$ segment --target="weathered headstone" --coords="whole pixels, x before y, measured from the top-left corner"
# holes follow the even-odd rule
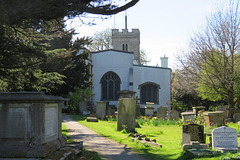
[[[157,108],[157,117],[161,119],[165,119],[166,117],[168,108],[166,107],[160,106],[162,107]]]
[[[146,102],[145,111],[145,116],[152,116],[154,111],[154,106],[153,108],[154,103],[152,102]]]
[[[228,109],[227,111],[228,105],[223,105],[225,106],[217,106],[217,111],[223,111],[224,113],[224,118],[227,118],[228,114]]]
[[[240,120],[240,113],[235,113],[233,116],[234,122],[239,122]]]
[[[201,143],[205,143],[204,130],[204,126],[203,126],[196,124],[190,124],[186,125],[183,125],[182,141],[182,145],[186,144],[190,144],[191,141],[197,141]]]
[[[103,102],[101,100],[100,102],[96,102],[96,113],[98,116],[98,118],[104,118],[106,115],[106,108],[107,102]]]
[[[136,104],[136,117],[140,117],[141,115],[140,108],[140,104]]]
[[[212,148],[215,149],[225,151],[233,150],[237,150],[238,148],[237,136],[237,132],[236,129],[224,126],[216,128],[212,131]]]
[[[116,109],[114,105],[108,105],[107,108],[107,113],[108,117],[111,116],[115,116]]]
[[[136,123],[136,105],[134,100],[129,98],[123,98],[119,99],[117,111],[118,111],[117,124],[117,130],[120,131],[124,129],[125,128],[127,132],[131,132],[135,131]]]
[[[169,113],[169,116],[170,120],[178,120],[179,116],[179,112],[175,110],[171,110]]]
[[[87,102],[83,100],[84,101],[80,101],[79,104],[79,112],[82,113],[85,111],[87,111]]]
[[[171,112],[171,101],[169,100],[165,103],[169,106],[167,107],[169,112],[170,110]]]

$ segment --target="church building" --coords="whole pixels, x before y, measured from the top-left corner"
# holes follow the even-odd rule
[[[100,51],[91,53],[92,68],[93,78],[92,76],[93,86],[93,102],[96,106],[96,102],[101,101],[109,102],[110,105],[114,105],[117,107],[119,96],[118,92],[124,90],[128,90],[136,92],[135,96],[139,96],[139,102],[142,108],[146,106],[146,102],[153,102],[155,109],[160,106],[167,106],[166,102],[171,99],[171,70],[168,66],[168,58],[166,57],[161,58],[161,67],[149,66],[140,64],[140,33],[139,29],[132,29],[132,31],[128,31],[128,29],[123,29],[121,32],[117,29],[112,29],[112,41],[113,49]]]

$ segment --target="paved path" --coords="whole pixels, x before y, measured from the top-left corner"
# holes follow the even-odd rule
[[[108,139],[97,134],[88,128],[73,120],[72,120],[71,116],[67,115],[62,115],[63,122],[69,130],[68,136],[69,134],[70,138],[75,140],[76,141],[83,141],[83,146],[88,150],[98,152],[102,159],[107,160],[144,160],[144,159],[128,148],[126,146],[113,141],[113,140]]]

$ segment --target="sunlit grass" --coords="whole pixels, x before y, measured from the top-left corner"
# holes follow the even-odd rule
[[[140,141],[131,141],[133,140],[127,136],[129,135],[121,131],[117,131],[117,122],[113,119],[107,119],[104,121],[101,120],[97,123],[86,122],[82,116],[73,115],[74,120],[76,120],[82,124],[90,128],[96,132],[101,135],[114,140],[120,143],[125,144],[137,152],[144,157],[148,159],[159,159],[164,160],[175,159],[179,160],[192,159],[200,159],[205,160],[210,159],[217,160],[225,158],[233,158],[240,157],[240,153],[230,154],[225,154],[212,157],[205,157],[197,158],[187,152],[182,152],[182,126],[176,121],[162,120],[158,119],[157,125],[153,123],[155,123],[157,119],[145,119],[146,121],[141,125],[141,128],[136,128],[136,132],[140,134],[145,134],[148,138],[152,139],[156,139],[158,143],[162,145],[162,148],[158,147],[154,147],[140,143]],[[210,142],[207,140],[208,144]]]

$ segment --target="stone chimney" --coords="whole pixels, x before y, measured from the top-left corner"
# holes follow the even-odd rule
[[[168,57],[167,57],[164,55],[165,56],[160,58],[161,62],[161,67],[166,68],[168,68]]]

